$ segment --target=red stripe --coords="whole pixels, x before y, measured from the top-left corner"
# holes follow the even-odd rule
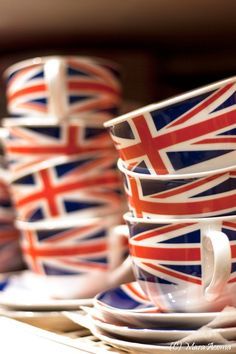
[[[30,265],[34,272],[38,273],[39,274],[43,274],[44,272],[41,267],[40,265],[41,264],[37,262],[37,256],[35,252],[35,247],[34,243],[35,236],[34,231],[30,230],[24,230],[24,234],[23,238],[25,238],[25,242],[27,242],[27,252],[25,252],[25,247],[22,243],[21,247],[24,255],[30,258]]]
[[[236,143],[236,138],[232,137],[218,137],[220,138],[216,137],[218,138],[212,138],[204,139],[195,143],[193,143],[193,145],[206,144],[212,144],[216,143],[214,144],[227,143]],[[232,146],[229,146],[228,149],[232,149]]]
[[[8,99],[10,101],[25,95],[29,94],[42,92],[46,92],[47,88],[47,85],[45,84],[39,84],[37,85],[36,85],[24,88],[17,91],[12,94],[9,94]]]
[[[231,245],[231,255],[232,259],[235,259],[236,257],[236,245]],[[227,232],[226,233],[227,235]]]
[[[159,266],[147,263],[142,263],[145,265],[155,270],[160,271],[160,272],[174,277],[175,278],[200,285],[202,284],[202,283],[201,279],[197,278],[190,277],[181,273],[182,274],[166,269],[168,268],[163,268]]]
[[[23,245],[23,250],[25,254],[33,255],[35,257],[55,257],[78,256],[82,256],[95,254],[100,253],[107,251],[107,242],[104,241],[99,244],[92,245],[76,244],[68,246],[64,245],[60,247],[46,247],[42,246],[40,247],[31,243],[30,246],[27,246]]]
[[[78,90],[79,92],[80,93],[84,91],[85,90],[95,92],[93,91],[97,91],[96,94],[98,94],[101,92],[105,92],[117,95],[120,95],[120,92],[116,89],[106,84],[93,81],[89,82],[84,81],[84,82],[80,80],[79,82],[70,81],[68,82],[68,86],[69,90]]]
[[[181,230],[185,228],[196,224],[197,223],[180,223],[182,224],[165,225],[164,225],[160,228],[149,231],[144,234],[139,235],[135,236],[135,241],[140,241],[151,238],[151,237],[160,236],[169,232],[177,230]],[[166,220],[166,223],[168,223],[168,220]]]
[[[234,83],[230,83],[217,91],[207,98],[196,107],[194,108],[189,112],[181,116],[181,118],[175,121],[168,126],[168,128],[171,127],[181,124],[192,118],[194,116],[205,109],[206,108],[212,103],[220,97],[232,87],[233,87]]]
[[[222,212],[222,209],[229,210],[236,207],[236,203],[235,192],[232,190],[232,194],[224,197],[216,197],[213,199],[209,199],[205,198],[205,200],[197,201],[197,197],[196,199],[191,201],[190,198],[182,201],[176,202],[168,201],[170,202],[156,202],[146,201],[141,199],[136,195],[132,198],[133,197],[128,197],[130,205],[137,211],[137,216],[141,217],[142,213],[146,213],[162,215],[178,215],[180,216],[185,215],[189,215],[206,214],[212,212]]]
[[[158,247],[154,247],[132,244],[132,238],[130,241],[130,252],[133,257],[158,261],[189,261],[187,262],[196,261],[200,261],[201,257],[200,252],[200,247],[176,248],[172,248],[164,247],[162,248]]]
[[[223,223],[223,227],[227,227],[231,228],[236,231],[236,222],[232,222],[224,221]],[[236,221],[236,218],[235,219]]]
[[[138,291],[135,286],[131,283],[127,283],[129,284],[126,284],[123,286],[125,290],[126,287],[130,293],[131,291],[131,295],[132,294],[142,300],[148,301],[147,295],[146,297],[144,293],[141,293],[141,291]]]

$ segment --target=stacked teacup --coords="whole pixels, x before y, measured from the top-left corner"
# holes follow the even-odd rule
[[[135,277],[150,300],[163,312],[190,312],[219,311],[228,305],[236,306],[236,278],[235,274],[236,264],[236,186],[235,182],[236,140],[236,78],[234,77],[201,88],[156,104],[150,105],[106,122],[105,127],[109,128],[111,136],[120,156],[118,166],[123,175],[128,204],[130,211],[125,216],[130,235],[129,242],[130,251]]]
[[[58,297],[86,297],[94,295],[102,284],[102,280],[109,268],[110,255],[109,251],[108,232],[109,228],[120,222],[123,200],[120,176],[116,169],[116,152],[108,133],[103,126],[104,121],[117,115],[121,100],[121,91],[119,79],[119,70],[115,64],[101,59],[70,56],[59,56],[30,59],[11,66],[5,73],[7,80],[7,107],[11,117],[3,120],[3,125],[7,132],[4,142],[5,153],[12,176],[11,183],[11,191],[17,215],[17,226],[22,233],[21,244],[24,257],[34,277],[48,279],[47,290],[51,287],[51,293]],[[57,282],[63,278],[65,283]]]

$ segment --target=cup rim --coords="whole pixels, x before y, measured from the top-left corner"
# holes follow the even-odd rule
[[[2,127],[6,128],[11,127],[25,127],[23,126],[30,127],[35,127],[40,126],[44,127],[57,126],[64,126],[77,125],[83,127],[99,128],[103,128],[105,132],[102,122],[95,122],[94,119],[91,122],[89,119],[89,114],[86,121],[86,113],[84,117],[81,116],[77,118],[78,117],[72,117],[67,121],[60,121],[57,117],[49,116],[33,116],[35,115],[20,117],[4,117],[2,120]]]
[[[219,169],[211,170],[200,172],[195,173],[177,174],[164,174],[160,175],[156,174],[147,174],[131,171],[126,167],[124,165],[122,162],[125,162],[120,158],[119,157],[117,164],[119,170],[124,174],[135,178],[147,180],[163,180],[163,181],[175,179],[184,179],[197,178],[206,177],[219,174],[231,172],[232,170],[236,170],[236,165],[231,165],[233,166],[226,167]]]
[[[55,220],[53,219],[47,219],[43,221],[31,222],[24,221],[16,219],[14,223],[15,227],[20,230],[48,230],[68,228],[80,226],[88,226],[98,222],[102,222],[106,228],[112,227],[113,223],[116,222],[120,224],[120,220],[122,219],[122,215],[119,213],[114,213],[109,215],[107,215],[105,219],[104,216],[97,216],[85,218],[68,218],[66,217]]]
[[[149,113],[152,111],[160,109],[165,107],[171,105],[178,103],[187,99],[189,99],[205,93],[212,90],[216,89],[223,85],[236,81],[236,76],[232,76],[232,77],[209,84],[186,92],[161,101],[157,103],[150,104],[138,109],[117,117],[110,120],[104,123],[104,127],[108,128],[125,121],[128,119],[131,119],[141,114]]]
[[[191,218],[171,218],[167,217],[147,219],[143,218],[139,218],[134,216],[132,216],[130,210],[123,215],[123,219],[127,222],[145,223],[150,224],[160,224],[177,223],[181,223],[179,224],[186,223],[210,223],[224,221],[230,221],[235,220],[236,222],[236,215],[221,216],[211,217]]]
[[[75,59],[79,59],[83,61],[98,61],[98,62],[103,64],[107,64],[114,68],[119,70],[120,69],[120,65],[119,64],[112,61],[112,60],[95,56],[77,55],[50,55],[46,56],[38,56],[33,58],[29,58],[24,60],[19,61],[11,65],[3,71],[3,78],[6,79],[14,72],[34,65],[45,64],[46,61],[53,59],[62,60]]]

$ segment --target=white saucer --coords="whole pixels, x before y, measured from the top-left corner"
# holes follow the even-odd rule
[[[126,340],[137,341],[143,343],[164,343],[176,341],[180,340],[186,337],[195,333],[195,330],[161,329],[151,329],[133,328],[126,326],[120,326],[108,323],[97,318],[97,313],[92,307],[86,316],[86,320],[93,323],[95,327],[106,332],[110,333],[113,337],[122,339]],[[235,340],[236,328],[219,328],[213,330],[218,333],[228,340]],[[74,312],[66,312],[65,315],[71,320],[80,325],[81,325],[81,314]]]
[[[35,287],[29,285],[32,276],[28,277],[28,272],[24,271],[15,275],[10,276],[5,279],[1,279],[2,283],[0,284],[4,284],[3,290],[0,293],[0,306],[2,306],[16,310],[33,311],[72,310],[76,310],[82,305],[86,305],[90,306],[92,303],[92,299],[55,299],[49,296],[48,292],[46,287],[42,287],[42,283],[31,282]]]
[[[194,334],[195,330],[165,329],[152,329],[134,328],[126,326],[118,325],[111,324],[102,320],[98,319],[99,314],[94,308],[90,308],[87,315],[83,317],[82,321],[86,321],[89,323],[93,323],[97,328],[112,334],[113,337],[120,338],[126,340],[136,341],[146,343],[163,343],[176,341],[188,336],[189,335]],[[225,339],[230,340],[235,340],[236,328],[219,328],[215,329],[216,332],[222,335]],[[81,314],[77,312],[64,312],[65,315],[71,320],[80,325],[82,324],[81,322]]]
[[[92,299],[71,299],[67,300],[53,299],[41,299],[41,300],[33,298],[33,293],[29,292],[22,293],[22,297],[17,295],[10,297],[0,296],[0,305],[9,308],[16,310],[32,311],[36,311],[69,310],[74,310],[78,308],[83,305],[90,306],[92,303]]]
[[[160,313],[157,307],[154,306],[146,300],[142,300],[137,295],[138,288],[135,283],[130,283],[135,285],[135,293],[131,292],[130,284],[126,284],[114,289],[109,290],[98,294],[94,300],[94,306],[103,316],[106,322],[114,324],[121,324],[143,328],[157,328],[194,329],[202,327],[213,320],[217,316],[221,316],[221,312],[195,313]],[[229,316],[235,317],[235,314],[229,312]],[[142,294],[142,290],[140,288],[140,294]]]
[[[75,323],[66,316],[61,313],[63,312],[55,311],[19,311],[9,310],[5,308],[0,308],[0,316],[2,316],[17,320],[31,325],[40,328],[58,332],[59,331],[73,331],[79,328]]]
[[[90,330],[94,336],[107,343],[117,348],[130,351],[137,353],[144,354],[164,354],[174,352],[181,354],[188,352],[188,353],[197,352],[204,354],[209,354],[209,353],[213,354],[226,353],[236,353],[236,343],[230,344],[226,344],[212,345],[211,343],[208,345],[202,345],[186,346],[186,347],[179,345],[174,344],[165,346],[163,345],[145,344],[128,341],[117,339],[111,335],[103,331],[94,325],[90,326]]]

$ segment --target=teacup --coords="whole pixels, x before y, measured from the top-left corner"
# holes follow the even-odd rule
[[[236,99],[235,90],[236,76],[228,79],[214,83],[161,102],[147,106],[106,122],[104,126],[109,128],[113,141],[126,168],[137,172],[151,174],[181,174],[213,170],[230,166],[236,157],[235,142],[236,111],[235,107]]]
[[[128,212],[124,217],[128,225],[130,234],[129,247],[136,279],[151,301],[163,311],[176,312],[192,312],[219,311],[228,305],[236,305],[235,293],[236,289],[236,278],[235,274],[236,258],[236,249],[235,245],[236,235],[236,216],[192,219],[175,219],[157,218],[153,220],[132,217]]]
[[[21,175],[17,174],[13,179],[10,187],[13,201],[15,206],[17,217],[23,221],[34,222],[51,218],[59,219],[62,217],[74,218],[75,217],[85,218],[108,215],[122,210],[123,202],[122,187],[119,174],[114,165],[115,159],[114,155],[106,152],[92,152],[88,154],[83,154],[69,158],[64,156],[42,162],[41,166],[31,167],[31,173]]]
[[[3,120],[2,141],[9,169],[15,174],[19,172],[27,173],[34,166],[40,164],[46,160],[54,158],[58,156],[72,156],[91,152],[104,151],[111,151],[115,150],[109,135],[107,131],[100,126],[91,126],[85,122],[80,121],[75,123],[47,124],[40,118],[41,122],[37,121],[35,117],[29,117],[16,120],[9,118]]]
[[[68,219],[61,219],[57,221],[30,223],[20,221],[16,221],[16,225],[21,233],[21,245],[23,257],[30,271],[28,279],[29,286],[34,284],[43,286],[48,295],[60,298],[85,298],[92,297],[98,292],[110,286],[109,278],[113,278],[113,273],[123,259],[116,256],[127,251],[127,239],[122,238],[118,239],[117,233],[114,238],[111,231],[113,226],[121,222],[121,214],[113,214],[103,218],[75,219],[68,221]]]
[[[22,61],[11,66],[5,71],[5,76],[7,83],[7,108],[9,113],[13,116],[39,116],[51,119],[58,122],[75,118],[79,118],[102,123],[102,122],[115,116],[120,105],[121,91],[118,77],[119,73],[117,65],[109,61],[98,58],[74,56],[51,56],[47,57],[38,57]]]
[[[225,215],[236,214],[236,165],[226,168],[213,171],[179,175],[151,175],[136,173],[125,168],[123,162],[120,158],[117,165],[124,178],[124,186],[128,200],[129,208],[135,217],[152,218],[160,217],[171,218],[204,217],[221,216]]]

